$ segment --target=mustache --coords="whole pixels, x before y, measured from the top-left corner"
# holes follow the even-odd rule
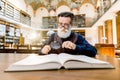
[[[70,27],[69,29],[62,29],[58,28],[58,33],[57,31],[58,36],[62,38],[66,38],[70,36],[71,32],[71,31]]]
[[[61,28],[61,32],[62,31],[68,32],[69,30],[68,29],[62,30]]]

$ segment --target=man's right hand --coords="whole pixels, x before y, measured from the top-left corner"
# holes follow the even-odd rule
[[[51,49],[50,45],[46,45],[42,48],[41,52],[44,54],[48,54],[48,53]]]

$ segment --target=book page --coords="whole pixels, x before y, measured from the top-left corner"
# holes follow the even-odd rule
[[[30,54],[29,56],[21,60],[16,62],[11,65],[6,69],[4,70],[7,71],[22,71],[37,70],[44,70],[55,69],[59,69],[61,67],[61,63],[60,62],[57,54],[52,54],[44,55]]]
[[[16,65],[34,65],[46,63],[51,62],[55,62],[59,63],[59,60],[57,54],[56,54],[42,55],[42,56],[35,54],[29,54],[31,55],[27,57],[22,60],[21,60],[13,64]]]
[[[64,53],[60,53],[62,54],[59,54],[59,58],[62,64],[62,65],[67,61],[71,60],[75,60],[83,62],[91,63],[95,63],[98,64],[96,63],[101,64],[106,64],[107,62],[99,60],[94,58],[88,57],[84,55],[72,55]]]
[[[66,53],[62,53],[58,55],[60,61],[62,65],[67,61],[70,60],[74,60],[75,59],[76,60],[73,55],[71,55]]]

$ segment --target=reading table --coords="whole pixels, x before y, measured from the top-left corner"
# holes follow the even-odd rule
[[[101,56],[97,55],[96,58],[98,58],[98,59],[110,62],[111,64],[115,66],[115,69],[88,69],[72,70],[68,70],[62,69],[58,70],[42,71],[36,71],[20,72],[4,72],[5,69],[10,65],[15,62],[28,56],[30,54],[22,54],[12,53],[14,54],[10,53],[0,53],[0,80],[120,80],[120,60],[119,60],[116,58],[114,58],[106,56]]]

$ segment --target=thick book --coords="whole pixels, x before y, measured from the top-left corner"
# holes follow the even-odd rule
[[[79,69],[94,68],[115,68],[108,62],[102,61],[94,58],[83,55],[72,55],[64,53],[60,53],[62,54],[54,54],[42,55],[32,54],[25,58],[12,64],[6,69],[4,70],[7,71],[23,71],[38,70],[46,70],[59,69],[63,68],[68,69]]]

